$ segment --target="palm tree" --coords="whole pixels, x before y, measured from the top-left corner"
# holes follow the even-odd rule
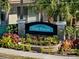
[[[78,11],[79,9],[78,7],[79,6],[79,0],[38,0],[36,1],[36,5],[39,11],[40,11],[40,14],[41,14],[41,21],[44,20],[42,19],[43,15],[42,15],[43,11],[46,11],[48,16],[48,19],[50,19],[52,15],[53,17],[54,13],[57,13],[59,15],[59,18],[61,20],[60,18],[62,18],[62,20],[64,20],[67,21],[68,25],[72,25],[72,22],[75,22],[73,20],[77,19],[75,17],[76,17],[76,11]],[[62,15],[63,15],[63,16]],[[50,16],[50,17],[49,17]],[[74,18],[75,18],[75,19]]]
[[[42,15],[44,8],[45,5],[44,4],[45,0],[36,0],[36,7],[39,12],[40,20],[42,23],[43,19],[43,13]]]
[[[76,3],[76,2],[79,3],[78,0],[77,0],[73,2],[73,0],[69,0],[71,1],[67,0],[60,0],[60,4],[59,5],[61,6],[57,7],[57,4],[53,5],[57,8],[58,8],[57,11],[59,8],[59,12],[56,14],[60,14],[58,15],[62,16],[62,13],[64,15],[63,20],[67,21],[67,25],[68,25],[70,26],[65,29],[66,31],[64,31],[64,38],[67,31],[68,34],[68,35],[69,40],[71,35],[75,36],[75,29],[74,31],[72,25],[75,23],[72,23],[76,21],[76,14],[78,17],[78,14],[76,12],[78,9],[79,11],[78,4],[75,4],[74,3],[75,2]],[[52,3],[54,4],[54,2]],[[57,0],[55,0],[55,1],[56,1]],[[53,9],[54,9],[54,8],[53,7]]]
[[[76,15],[76,13],[78,17],[77,11],[79,11],[79,7],[78,9],[79,4],[79,0],[74,0],[66,1],[64,0],[64,1],[66,5],[66,10],[65,14],[66,12],[65,17],[67,20],[68,22],[69,20],[71,27],[76,21],[76,17],[77,19]]]
[[[36,6],[39,11],[40,15],[40,21],[43,21],[43,12],[46,12],[48,17],[48,22],[51,22],[49,20],[52,16],[52,11],[51,4],[51,0],[37,0],[36,2]]]
[[[0,8],[1,6],[1,11],[5,12],[6,16],[5,17],[6,23],[8,19],[8,15],[10,10],[10,4],[8,0],[0,0],[0,5],[1,3]]]
[[[56,13],[57,9],[57,2],[56,4],[57,0],[50,0],[50,3],[47,7],[46,5],[46,10],[48,18],[48,22],[51,23],[53,20],[54,22],[54,16],[57,12]],[[51,18],[52,18],[52,19],[51,20]]]

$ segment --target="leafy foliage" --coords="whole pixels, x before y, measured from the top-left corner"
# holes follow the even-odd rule
[[[75,40],[71,39],[67,39],[63,41],[61,48],[61,52],[65,53],[63,52],[68,53],[77,53],[78,55],[79,49],[79,43],[78,45],[79,41],[78,39]]]
[[[31,35],[29,34],[27,34],[27,38],[26,41],[27,43],[31,43],[32,42]]]
[[[36,6],[39,11],[45,11],[46,11],[46,12],[48,16],[54,16],[55,14],[56,18],[58,14],[59,16],[60,21],[61,19],[67,21],[67,25],[72,25],[72,22],[75,20],[72,18],[76,17],[78,20],[79,14],[78,15],[79,11],[79,7],[78,9],[79,4],[79,0],[37,0],[36,2]],[[43,12],[41,12],[41,13],[42,13]],[[55,19],[55,18],[54,17],[54,19]]]
[[[59,43],[59,40],[57,36],[53,36],[53,37],[50,36],[49,38],[48,36],[46,40],[50,42],[50,43],[57,44]]]
[[[0,0],[0,7],[7,12],[10,10],[10,4],[8,0]]]
[[[39,35],[40,36],[33,36],[29,34],[27,36],[26,43],[28,43],[36,45],[45,45],[45,46],[49,45],[58,44],[59,42],[59,38],[56,36],[43,36],[43,37]]]
[[[18,28],[17,24],[11,24],[9,25],[8,25],[6,29],[8,33],[18,33]]]
[[[67,26],[66,28],[66,32],[71,35],[73,35],[75,30],[72,26]]]
[[[10,36],[6,37],[2,37],[4,38],[1,40],[2,47],[11,47],[13,45],[12,40],[10,37]]]
[[[5,40],[9,40],[5,38],[10,38],[10,41],[13,43],[17,43],[21,40],[19,36],[17,34],[5,33],[3,36],[2,40],[4,41]]]

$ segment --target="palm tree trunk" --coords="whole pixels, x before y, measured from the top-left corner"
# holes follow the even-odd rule
[[[51,23],[51,16],[48,16],[48,23]]]
[[[59,22],[60,18],[59,14],[58,16],[57,14],[57,22]]]
[[[74,34],[74,39],[76,39],[76,29],[75,27]]]
[[[41,13],[39,11],[39,23],[41,18]]]
[[[72,18],[70,21],[70,26],[72,26]]]
[[[0,7],[0,25],[1,23],[1,5]]]
[[[69,34],[68,34],[68,38],[69,40],[71,35]]]
[[[9,14],[9,10],[7,13],[6,11],[5,20],[6,24],[8,24]]]
[[[54,18],[52,16],[48,16],[48,21],[47,19],[48,23],[53,23],[54,22]]]
[[[66,39],[66,32],[64,31],[64,41]],[[65,29],[64,29],[65,30]]]
[[[43,22],[43,17],[42,12],[39,12],[39,22]]]
[[[41,13],[40,18],[40,22],[43,22],[43,15],[41,10],[40,15]]]

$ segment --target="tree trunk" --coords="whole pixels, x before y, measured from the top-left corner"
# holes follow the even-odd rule
[[[60,15],[57,15],[57,22],[61,21],[60,20]]]
[[[40,21],[43,22],[43,14],[41,12],[41,17]]]
[[[41,13],[39,11],[39,23],[41,18]]]
[[[43,15],[41,10],[39,13],[39,21],[42,22],[43,22]]]
[[[0,7],[0,25],[1,23],[1,5]]]
[[[68,38],[69,40],[71,35],[69,34],[68,34]]]
[[[74,39],[76,39],[76,29],[75,27],[74,34]]]
[[[53,23],[54,20],[53,17],[49,16],[48,17],[48,23]]]
[[[66,32],[64,30],[64,41],[66,38]]]
[[[6,12],[5,19],[6,24],[8,24],[9,18],[9,12],[10,11]]]
[[[51,16],[48,16],[48,23],[51,23]]]
[[[72,26],[72,18],[70,21],[70,26]]]

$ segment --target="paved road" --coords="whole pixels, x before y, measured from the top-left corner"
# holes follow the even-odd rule
[[[79,59],[79,57],[73,56],[61,56],[51,55],[39,53],[35,53],[29,52],[19,51],[11,49],[0,48],[0,53],[13,55],[19,56],[30,57],[43,59]]]

